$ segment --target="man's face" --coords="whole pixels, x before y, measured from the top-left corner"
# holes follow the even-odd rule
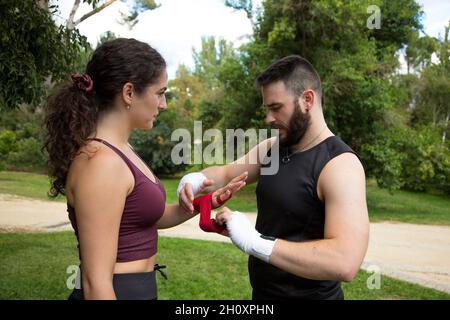
[[[266,108],[266,121],[272,128],[279,129],[280,146],[287,147],[297,144],[304,135],[310,123],[310,116],[308,112],[303,112],[298,99],[293,94],[285,85],[281,80],[267,85],[262,88],[263,103]]]

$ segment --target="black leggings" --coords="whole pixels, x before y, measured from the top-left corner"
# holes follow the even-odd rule
[[[157,288],[155,271],[150,272],[114,274],[113,277],[113,286],[117,300],[157,300]],[[74,289],[68,299],[69,300],[84,300],[83,289]]]

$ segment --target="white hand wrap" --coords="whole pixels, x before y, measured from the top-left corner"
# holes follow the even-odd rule
[[[190,183],[192,187],[193,194],[194,196],[198,193],[202,191],[203,185],[204,180],[206,180],[206,178],[203,173],[199,172],[194,172],[196,173],[190,173],[184,176],[183,177],[180,181],[179,185],[177,189],[177,193],[178,197],[180,196],[180,192],[184,187],[186,183]]]
[[[231,216],[230,220],[227,221],[226,225],[231,239],[234,244],[246,253],[254,256],[268,263],[269,259],[276,241],[277,240],[270,240],[262,238],[260,233],[256,231],[246,216],[240,212],[236,211]]]

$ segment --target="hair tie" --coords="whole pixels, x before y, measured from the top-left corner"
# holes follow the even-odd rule
[[[91,94],[93,91],[93,82],[91,78],[88,74],[81,74],[77,73],[71,75],[71,78],[73,82],[77,87],[79,89],[87,93],[87,94]]]

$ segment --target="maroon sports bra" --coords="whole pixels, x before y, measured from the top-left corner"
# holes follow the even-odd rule
[[[131,261],[149,258],[157,253],[157,242],[158,238],[156,222],[160,219],[164,212],[165,208],[166,194],[163,186],[160,180],[155,176],[156,182],[151,181],[142,171],[117,148],[104,140],[95,138],[94,140],[101,142],[113,150],[123,159],[130,169],[134,177],[135,183],[132,192],[127,196],[121,220],[119,233],[117,257],[117,262],[122,262]],[[74,229],[78,240],[78,233],[76,219],[75,209],[68,204],[68,208],[69,218]]]

